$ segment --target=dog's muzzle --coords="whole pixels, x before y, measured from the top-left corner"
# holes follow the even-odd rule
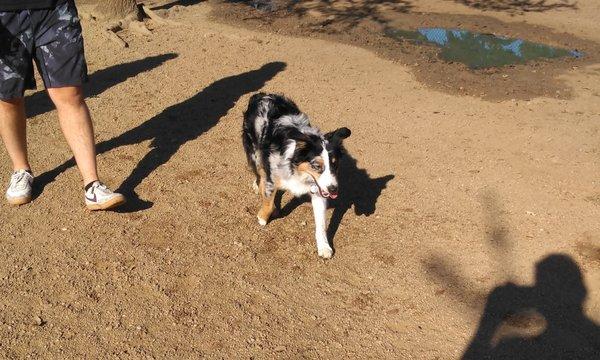
[[[312,174],[309,173],[314,182],[310,189],[312,194],[316,194],[318,193],[321,197],[325,198],[336,199],[338,196],[337,187],[333,186],[329,186],[327,190],[323,190],[319,185],[317,181]]]

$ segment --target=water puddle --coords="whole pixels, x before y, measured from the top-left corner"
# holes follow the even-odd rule
[[[446,61],[463,63],[472,69],[479,69],[504,66],[514,64],[519,64],[542,58],[549,59],[566,57],[581,58],[584,54],[576,50],[569,50],[532,42],[521,39],[506,38],[490,34],[477,33],[464,30],[437,28],[422,28],[415,31],[409,31],[391,28],[387,28],[384,32],[389,37],[402,41],[411,41],[419,44],[423,43],[436,45],[442,49],[439,56]]]

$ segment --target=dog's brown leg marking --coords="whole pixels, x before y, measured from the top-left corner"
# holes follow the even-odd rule
[[[269,197],[264,197],[262,202],[262,206],[258,214],[258,218],[264,221],[265,222],[267,222],[271,216],[273,212],[275,207],[274,204],[275,200],[276,190],[274,190]]]
[[[259,222],[263,225],[267,223],[273,212],[275,207],[275,197],[277,192],[278,186],[278,181],[274,184],[275,188],[274,188],[269,196],[267,196],[266,191],[266,174],[263,169],[259,169],[259,174],[260,178],[259,189],[262,199],[262,204],[261,208],[258,213]]]
[[[258,169],[259,178],[260,178],[258,186],[259,186],[259,193],[264,200],[265,196],[266,176],[266,175],[265,171],[261,168]]]

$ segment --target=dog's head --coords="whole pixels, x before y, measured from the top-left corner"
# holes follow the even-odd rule
[[[344,127],[323,135],[319,133],[311,134],[298,133],[294,136],[295,146],[291,155],[291,161],[294,171],[301,177],[303,182],[311,188],[311,192],[326,198],[336,199],[338,195],[338,182],[337,177],[340,159],[343,153],[343,140],[349,137],[352,133],[349,129]]]

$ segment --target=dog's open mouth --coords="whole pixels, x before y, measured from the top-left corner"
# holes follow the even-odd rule
[[[314,195],[318,192],[321,197],[326,198],[335,199],[339,196],[337,192],[329,192],[321,188],[316,180],[313,175],[309,173],[309,174],[312,178],[314,183],[311,187],[311,191]]]

